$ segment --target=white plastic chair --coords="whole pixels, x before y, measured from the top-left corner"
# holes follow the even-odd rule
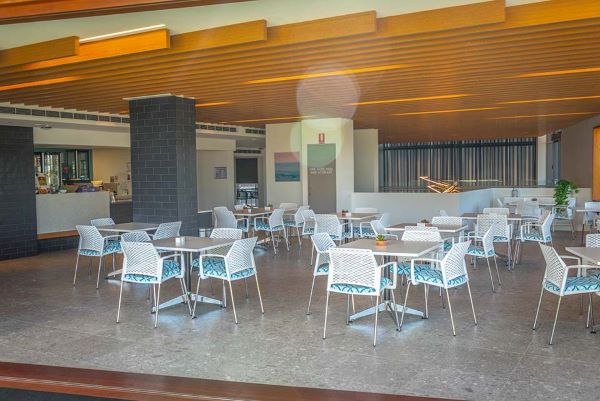
[[[322,232],[328,233],[334,241],[337,241],[339,245],[345,240],[352,238],[352,232],[344,229],[347,223],[342,224],[338,219],[337,215],[331,214],[315,214],[315,234]]]
[[[210,238],[215,238],[228,239],[235,240],[242,239],[243,235],[243,230],[235,228],[216,228],[211,231]],[[224,255],[229,251],[231,245],[224,245],[224,246],[212,249],[210,253],[214,253]],[[193,268],[198,266],[193,263]]]
[[[448,289],[457,287],[466,284],[468,291],[471,304],[474,321],[476,326],[477,322],[465,261],[465,257],[467,250],[470,245],[470,241],[464,241],[453,245],[451,249],[443,259],[422,258],[418,258],[411,260],[411,277],[406,292],[403,311],[400,323],[400,327],[402,326],[409,292],[411,284],[416,285],[421,283],[427,286],[431,285],[441,288],[445,290],[451,321],[453,334],[455,337],[456,334],[451,305]],[[416,268],[421,262],[429,263],[429,267]],[[427,307],[425,316],[428,317]]]
[[[109,255],[113,255],[121,251],[121,247],[119,241],[119,235],[114,235],[102,236],[102,235],[95,226],[77,225],[76,228],[79,234],[79,241],[73,284],[75,286],[79,260],[81,256],[94,257],[98,257],[99,261],[96,288],[99,289],[99,283],[100,273],[102,268],[104,256]],[[114,258],[113,260],[113,271],[114,269]]]
[[[323,339],[326,338],[327,321],[330,293],[339,293],[347,295],[347,323],[349,322],[350,296],[377,296],[375,305],[379,305],[379,300],[384,290],[390,290],[392,301],[395,305],[394,292],[397,282],[397,275],[393,275],[393,280],[382,276],[382,269],[396,269],[396,262],[392,262],[379,266],[371,250],[340,248],[329,248],[330,261],[327,288],[327,293]],[[373,342],[373,346],[376,346],[378,309],[376,307]],[[396,324],[398,321],[397,310],[396,312]]]
[[[387,239],[393,239],[398,240],[398,236],[397,235],[388,233],[382,223],[378,220],[374,220],[370,222],[371,229],[373,234],[372,233],[371,237],[376,237],[380,235],[384,236]]]
[[[278,240],[276,244],[275,237],[275,233],[282,232],[285,240],[287,250],[289,251],[289,244],[287,236],[287,231],[284,225],[283,217],[284,213],[284,209],[275,209],[269,217],[257,217],[255,220],[255,231],[262,231],[270,233],[271,240],[273,245],[274,252],[277,253]]]
[[[504,208],[505,206],[503,201],[499,198],[497,198],[496,201],[498,207],[500,208]]]
[[[123,288],[123,283],[146,284],[153,285],[155,306],[155,320],[154,327],[156,328],[158,324],[161,285],[166,281],[173,278],[178,278],[181,286],[183,302],[187,304],[190,315],[191,309],[188,297],[184,276],[183,258],[181,254],[173,254],[161,257],[152,244],[145,242],[131,242],[121,241],[121,245],[124,255],[124,261],[121,278],[121,282],[117,315],[116,323],[119,323]]]
[[[122,234],[121,235],[121,241],[128,242],[150,242],[151,238],[146,231],[132,231],[130,232],[126,232]]]
[[[109,217],[107,218],[101,218],[93,219],[90,221],[90,225],[97,227],[112,225],[116,224],[115,223],[113,219]]]
[[[513,238],[512,225],[508,221],[507,216],[503,214],[478,214],[474,234],[470,233],[467,235],[473,235],[477,237],[483,237],[483,236],[491,226],[495,225],[493,236],[493,243],[507,243],[507,255],[509,255],[509,259],[511,259],[512,253],[512,236]],[[513,263],[514,265],[514,258]]]
[[[518,262],[521,254],[522,242],[529,241],[552,245],[552,233],[551,229],[554,217],[553,213],[547,210],[539,217],[538,221],[525,222],[521,224],[519,233],[516,238],[517,241],[515,249],[515,255],[514,259]]]
[[[300,229],[303,229],[305,220],[304,219],[303,214],[305,210],[309,210],[310,207],[305,205],[306,206],[300,206],[295,213],[292,220],[284,220],[284,225],[288,228],[295,228],[298,239],[300,249],[302,246],[302,238],[303,232],[301,233]]]
[[[569,271],[575,269],[579,272],[594,268],[594,266],[585,265],[581,265],[579,258],[572,256],[560,256],[552,247],[540,243],[540,247],[546,263],[546,269],[542,283],[542,287],[533,325],[533,330],[536,330],[538,317],[544,291],[547,291],[558,296],[559,298],[549,343],[551,346],[552,343],[561,303],[563,297],[568,295],[581,294],[589,294],[590,302],[588,309],[588,324],[591,305],[591,298],[592,294],[600,291],[600,281],[597,277],[591,276],[588,277],[579,275],[575,277],[569,277]],[[578,265],[567,266],[563,259],[571,259],[577,261]]]
[[[313,278],[309,298],[307,311],[307,315],[310,315],[310,310],[314,288],[315,282],[317,276],[325,276],[329,274],[329,255],[328,250],[336,247],[335,243],[327,233],[319,233],[311,236],[311,241],[315,250],[317,255],[313,272]]]
[[[509,208],[503,207],[489,207],[483,209],[483,214],[490,214],[509,215],[509,212],[510,214]]]
[[[367,221],[369,222],[361,221],[358,226],[352,226],[354,236],[360,238],[374,238],[376,235],[371,226],[371,222]],[[390,214],[386,212],[381,214],[377,219],[371,220],[374,221],[378,221],[384,229],[389,226]]]
[[[521,215],[523,221],[534,221],[538,220],[542,213],[542,211],[537,201],[525,201],[518,204],[515,211],[516,213]]]
[[[502,285],[499,273],[494,246],[493,239],[494,232],[497,231],[494,223],[483,236],[469,235],[468,239],[471,239],[473,242],[467,250],[467,254],[477,260],[477,258],[482,258],[486,259],[488,267],[492,289],[492,292],[495,292],[491,266],[488,259],[493,257],[499,285],[500,287]]]
[[[585,227],[585,225],[589,225],[591,229],[595,224],[595,221],[598,216],[598,214],[594,212],[586,212],[585,214],[584,212],[583,222],[583,226],[582,231],[584,231]],[[587,209],[593,209],[597,208],[600,209],[600,202],[596,202],[593,201],[589,202],[585,202],[584,204],[584,208]]]
[[[238,324],[232,287],[232,282],[254,276],[256,281],[258,295],[262,314],[264,311],[253,252],[258,237],[249,238],[236,240],[232,245],[226,255],[214,254],[206,254],[200,255],[198,262],[200,279],[213,278],[219,279],[228,282],[235,323]],[[194,305],[191,315],[195,316],[195,312],[198,296],[200,284],[200,280],[198,280]],[[226,297],[224,293],[223,305],[226,306]]]
[[[462,226],[463,222],[462,217],[450,216],[433,216],[432,219],[431,224],[434,225],[443,225]]]
[[[552,208],[552,212],[555,216],[553,221],[552,230],[554,231],[555,227],[558,223],[565,222],[570,226],[572,234],[572,238],[574,238],[574,222],[573,224],[574,214],[573,209],[575,208],[576,202],[576,198],[569,198],[566,205],[557,205]]]
[[[600,234],[587,234],[586,237],[586,247],[600,247]]]
[[[247,218],[240,218],[236,219],[235,215],[229,210],[225,207],[215,207],[213,211],[215,218],[215,228],[234,228],[241,229],[243,232],[248,233],[250,224]]]
[[[162,223],[158,226],[154,234],[150,236],[154,240],[178,237],[179,235],[182,222],[177,220],[176,222],[172,222]]]

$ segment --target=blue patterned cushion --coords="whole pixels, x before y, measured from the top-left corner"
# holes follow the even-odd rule
[[[493,239],[493,241],[498,242],[508,242],[508,238],[505,236],[494,236]]]
[[[314,227],[304,227],[303,229],[303,233],[306,234],[313,234],[314,232]]]
[[[342,239],[348,239],[353,237],[351,236],[353,236],[351,232],[344,232],[346,231],[342,232]],[[331,235],[331,238],[334,240],[339,240],[340,238],[336,235]]]
[[[169,278],[181,274],[181,269],[179,263],[173,260],[163,260],[162,282]],[[138,274],[127,274],[123,277],[125,281],[130,281],[144,283],[157,281],[156,277],[146,275]]]
[[[242,220],[237,222],[237,228],[243,230],[247,230],[248,226],[247,228],[246,221],[244,220]]]
[[[429,283],[439,284],[443,284],[442,276],[441,271],[428,267],[430,268],[424,268],[419,270],[415,270],[415,279],[420,282]],[[465,275],[463,275],[448,281],[448,286],[455,286],[463,284],[467,281]]]
[[[105,255],[121,252],[121,246],[119,241],[113,240],[108,240],[105,245],[103,253]],[[100,256],[100,253],[98,251],[85,249],[82,249],[78,252],[82,255],[89,256]]]
[[[444,252],[449,252],[453,245],[452,242],[448,241],[444,241],[443,248]]]
[[[317,273],[328,273],[329,271],[329,263],[322,263],[317,269]]]
[[[566,281],[565,289],[565,293],[568,293],[584,291],[600,291],[600,281],[598,278],[591,276],[585,277],[568,277]],[[547,290],[558,293],[560,292],[560,288],[549,281],[545,281],[544,286]]]
[[[410,276],[411,263],[408,261],[402,261],[397,263],[397,274],[406,276]],[[417,271],[421,269],[426,269],[430,268],[430,264],[424,264],[416,263],[415,266],[415,271]],[[393,266],[390,266],[390,271],[393,270]]]
[[[285,226],[288,227],[294,227],[294,228],[298,227],[302,227],[303,225],[303,223],[301,223],[295,224],[297,223],[293,220],[285,220],[284,223]]]
[[[594,277],[600,280],[600,270],[588,270],[587,275],[587,276],[592,277]]]
[[[520,235],[517,239],[522,240],[540,241],[545,242],[550,242],[552,240],[551,236],[547,236],[545,240],[545,241],[544,240],[542,234],[533,232],[528,232],[530,233],[524,233],[522,239]]]
[[[356,237],[361,235],[364,237],[375,237],[375,232],[369,227],[362,227],[362,235],[360,226],[354,226],[353,229],[353,233]]]
[[[467,251],[467,255],[474,256],[484,256],[485,252],[483,246],[475,245],[470,245]],[[490,249],[487,256],[494,256],[494,254],[495,254],[493,249]]]
[[[225,263],[223,258],[215,257],[207,257],[203,259],[203,271],[206,276],[214,277],[219,278],[226,278],[227,276],[225,268]],[[231,275],[231,279],[234,280],[243,278],[251,276],[254,274],[254,267],[249,267],[249,268],[239,271]],[[199,259],[195,259],[192,263],[192,268],[199,268]]]
[[[263,220],[256,220],[255,223],[255,230],[272,231],[280,231],[284,229],[283,225],[276,226],[271,229],[268,224]]]
[[[370,293],[374,294],[377,292],[372,288],[351,284],[334,284],[330,287],[333,289],[344,293],[355,294],[361,294]],[[393,281],[390,279],[382,276],[381,281],[381,290],[391,285]]]

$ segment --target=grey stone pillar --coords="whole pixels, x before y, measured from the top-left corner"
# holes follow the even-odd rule
[[[129,99],[131,147],[131,168],[133,215],[133,221],[155,223],[174,221],[182,221],[181,234],[198,236],[197,182],[195,112],[195,100],[171,95]]]
[[[33,160],[33,128],[26,127],[0,126],[0,259],[18,258],[37,254],[37,229],[35,183],[35,172]]]

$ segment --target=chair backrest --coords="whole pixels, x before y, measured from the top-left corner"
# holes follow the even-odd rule
[[[337,215],[329,214],[315,214],[315,234],[324,232],[334,237],[341,238],[342,232],[342,226],[339,221]]]
[[[597,202],[592,201],[588,202],[585,202],[583,207],[587,209],[590,208],[600,209],[600,202]],[[585,213],[586,219],[586,223],[590,223],[593,222],[594,218],[597,214],[592,212],[587,212]]]
[[[79,225],[75,225],[80,237],[79,242],[79,250],[83,249],[87,250],[91,250],[99,252],[102,252],[104,248],[104,238],[95,226]]]
[[[533,201],[524,201],[526,202],[519,203],[516,209],[516,213],[521,215],[525,217],[538,217],[541,215],[542,211],[539,205],[539,202]]]
[[[432,224],[435,225],[443,225],[462,226],[463,222],[461,217],[451,216],[435,216],[433,217],[432,218]]]
[[[497,236],[506,237],[510,238],[510,226],[508,223],[507,216],[503,214],[481,214],[477,216],[477,220],[476,233],[478,236],[482,236],[488,231],[490,227],[494,226],[493,236]]]
[[[337,246],[329,234],[325,233],[319,233],[311,236],[311,240],[316,251],[318,255],[318,261],[314,262],[317,264],[316,267],[321,264],[329,262],[329,255],[328,250]]]
[[[285,225],[284,224],[283,217],[284,213],[284,209],[280,208],[278,208],[273,211],[269,217],[268,222],[269,220],[269,225],[272,229],[273,228]]]
[[[540,247],[546,263],[546,267],[544,276],[544,280],[546,280],[558,287],[562,294],[568,271],[566,264],[558,255],[554,248],[540,243]]]
[[[455,243],[442,260],[440,266],[444,283],[464,275],[468,279],[468,274],[465,262],[465,255],[470,245],[470,241],[465,241],[463,242]]]
[[[107,218],[102,218],[92,219],[90,222],[91,225],[97,227],[103,226],[114,225],[115,223],[113,219],[109,217]]]
[[[253,250],[257,241],[257,237],[253,237],[249,238],[236,240],[231,246],[225,258],[226,260],[226,269],[229,276],[230,276],[240,271],[250,268],[255,268],[255,263],[253,254]]]
[[[157,228],[153,237],[155,240],[158,239],[171,238],[178,237],[180,230],[182,222],[181,221],[172,222],[162,223]]]
[[[504,203],[499,197],[498,199],[497,197],[496,202],[498,206],[498,207],[503,208],[504,208]]]
[[[448,214],[446,210],[442,209],[440,210],[439,211],[439,215],[442,216],[448,216]]]
[[[431,231],[438,232],[440,228],[433,226],[428,226],[424,224],[418,223],[420,225],[412,226],[405,226],[404,231]]]
[[[382,213],[379,219],[379,220],[383,226],[384,227],[388,227],[391,225],[390,220],[390,213],[386,212],[385,212],[383,213]]]
[[[377,208],[367,207],[356,207],[358,208],[354,208],[354,212],[357,213],[378,213],[378,209]]]
[[[289,210],[298,208],[298,204],[296,203],[288,202],[287,202],[280,203],[279,208],[280,209]]]
[[[551,231],[552,225],[554,218],[554,214],[549,211],[550,210],[545,210],[541,217],[543,219],[541,223],[543,237],[544,239],[550,237],[551,237],[552,233]]]
[[[307,205],[303,205],[305,206],[300,206],[297,210],[294,215],[294,221],[296,225],[298,225],[304,223],[304,211],[309,209],[311,207]]]
[[[124,256],[122,272],[123,276],[130,274],[138,274],[153,277],[157,282],[162,276],[162,265],[159,254],[151,243],[145,242],[134,242],[120,241]]]
[[[372,220],[371,222],[370,220],[370,225],[375,235],[383,235],[387,234],[387,232],[380,220]]]
[[[131,232],[127,232],[122,234],[121,237],[121,241],[128,242],[148,242],[152,240],[146,231],[133,231]]]
[[[210,234],[210,238],[235,239],[233,240],[241,239],[243,235],[243,231],[241,229],[233,228],[214,228]]]
[[[352,285],[361,286],[373,289],[375,293],[379,293],[381,282],[381,271],[371,250],[340,248],[331,248],[329,251],[330,262],[327,289],[331,289],[333,285],[337,284],[342,285]]]
[[[508,215],[509,213],[509,208],[502,207],[502,208],[489,207],[483,209],[483,214],[491,214]]]
[[[587,234],[586,237],[586,247],[600,247],[600,234],[596,233],[598,234]]]
[[[494,233],[496,230],[496,225],[499,223],[493,223],[482,237],[482,243],[484,250],[484,254],[486,257],[489,256],[489,252],[490,250],[494,250],[494,242],[493,244]]]
[[[305,209],[307,210],[302,210],[302,214],[303,220],[304,221],[302,231],[303,235],[309,234],[313,232],[310,230],[314,228],[316,223],[315,219],[315,215],[314,211],[310,209]]]
[[[415,241],[434,242],[438,242],[442,240],[441,237],[440,232],[436,230],[405,230],[402,235],[402,241]]]
[[[237,221],[234,215],[231,211],[224,207],[218,207],[214,208],[215,218],[215,228],[237,228]]]

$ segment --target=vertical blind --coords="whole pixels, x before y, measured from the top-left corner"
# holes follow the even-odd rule
[[[457,182],[461,188],[531,186],[536,186],[536,164],[537,142],[535,137],[530,138],[445,142],[425,142],[405,144],[381,144],[379,162],[380,191],[403,191],[426,190],[427,183],[418,178],[424,175],[435,181]]]

